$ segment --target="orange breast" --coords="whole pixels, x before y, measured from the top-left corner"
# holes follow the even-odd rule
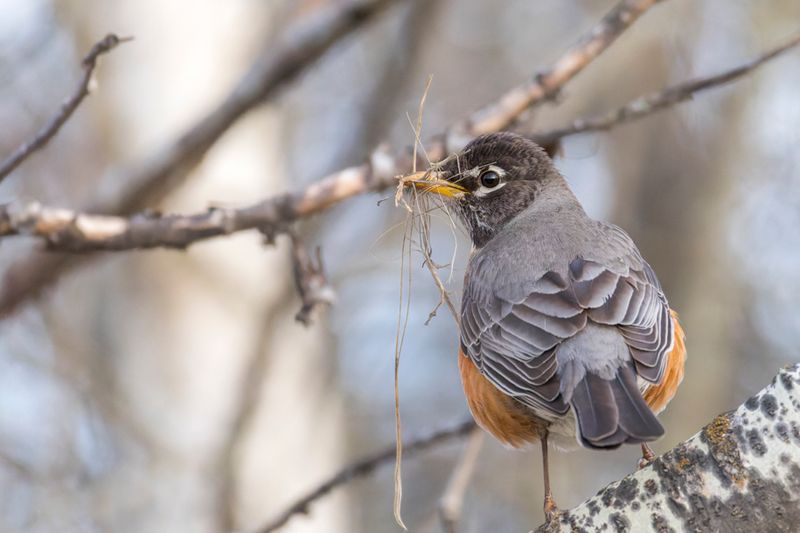
[[[470,358],[466,356],[459,350],[458,362],[463,386],[469,408],[476,421],[481,427],[503,443],[515,447],[521,447],[538,439],[540,434],[540,427],[531,412],[498,389],[481,374]]]
[[[648,386],[643,395],[646,402],[656,414],[660,413],[673,398],[683,378],[686,358],[685,339],[685,334],[678,320],[677,312],[670,310],[674,326],[674,337],[673,348],[668,355],[664,376],[660,384]]]

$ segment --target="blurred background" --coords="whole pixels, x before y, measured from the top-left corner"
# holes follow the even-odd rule
[[[393,364],[404,212],[375,194],[344,202],[297,228],[309,245],[319,244],[338,300],[307,329],[293,320],[300,305],[293,283],[287,238],[267,247],[255,231],[199,243],[186,252],[156,251],[107,254],[64,277],[55,287],[0,322],[0,532],[186,531],[254,530],[344,465],[394,443]],[[591,215],[618,223],[630,233],[657,272],[686,329],[689,358],[683,389],[663,416],[668,434],[653,447],[663,453],[765,385],[781,365],[800,359],[800,316],[795,307],[800,291],[800,52],[793,51],[733,84],[700,95],[687,103],[605,133],[569,137],[557,162]],[[415,138],[405,113],[414,116],[428,76],[434,75],[425,110],[423,134],[435,134],[554,60],[616,3],[611,0],[411,0],[399,3],[339,43],[275,98],[243,117],[215,144],[191,175],[158,206],[165,211],[194,212],[213,204],[236,206],[304,186],[369,154],[378,139],[409,146]],[[0,0],[0,156],[5,156],[43,124],[78,81],[80,57],[108,31],[136,38],[104,58],[96,74],[97,88],[46,150],[33,157],[0,186],[0,202],[35,201],[78,209],[123,190],[117,172],[151,155],[219,103],[256,57],[270,52],[278,35],[293,22],[338,0],[115,0]],[[557,127],[576,117],[598,114],[665,85],[733,67],[782,42],[799,28],[800,6],[796,0],[669,0],[655,7],[569,85],[559,103],[543,107],[519,129]],[[401,362],[400,395],[405,435],[418,435],[457,424],[468,416],[456,368],[457,328],[444,308],[428,326],[423,325],[439,295],[416,255],[409,326]],[[466,497],[461,531],[526,531],[542,522],[540,453],[514,452],[486,438]],[[392,516],[392,470],[389,462],[372,475],[336,490],[282,528],[288,532],[397,532]],[[462,438],[404,461],[404,518],[412,531],[440,531],[435,508],[464,444]],[[551,472],[556,500],[570,508],[634,469],[638,448],[606,452],[553,453]],[[458,295],[468,242],[439,219],[434,226],[434,258],[446,264],[457,247],[450,289]],[[5,240],[0,250],[3,271],[37,247],[27,239]]]

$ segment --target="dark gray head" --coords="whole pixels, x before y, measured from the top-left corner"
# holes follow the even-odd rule
[[[565,182],[555,168],[551,159],[541,147],[520,135],[505,132],[480,136],[468,144],[462,152],[434,169],[428,180],[414,184],[419,188],[437,193],[446,198],[462,220],[476,246],[481,247],[518,214],[543,198],[547,198],[549,204],[554,201],[577,202]]]

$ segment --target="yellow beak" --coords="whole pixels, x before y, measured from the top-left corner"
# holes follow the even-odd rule
[[[412,174],[403,178],[404,183],[412,186],[424,192],[431,192],[442,196],[451,197],[457,197],[469,191],[467,189],[459,185],[440,178],[438,173],[434,171],[424,171]]]

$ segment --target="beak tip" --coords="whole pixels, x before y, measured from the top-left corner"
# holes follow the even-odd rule
[[[444,197],[455,197],[466,192],[466,189],[459,185],[450,182],[445,179],[445,173],[440,171],[429,171],[416,172],[405,176],[401,178],[404,187],[413,187],[424,192],[432,192]]]

